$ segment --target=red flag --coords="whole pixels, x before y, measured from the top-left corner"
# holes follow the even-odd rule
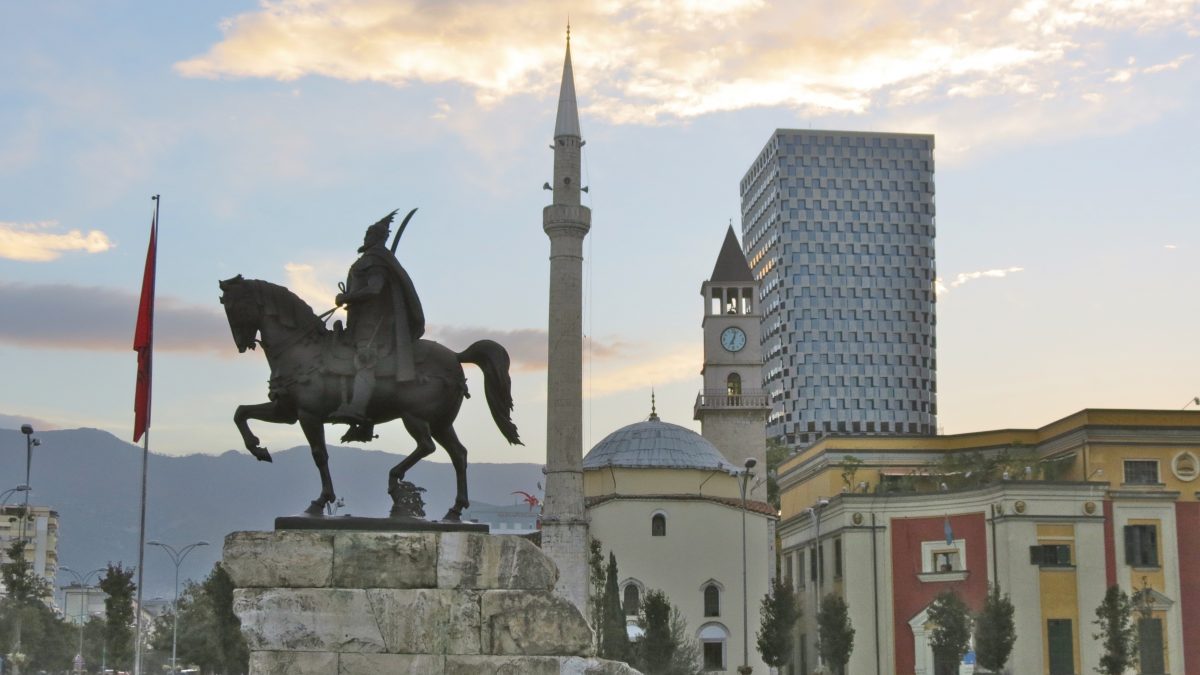
[[[138,366],[135,393],[135,416],[133,440],[135,444],[150,427],[152,364],[153,323],[155,287],[157,218],[158,212],[157,196],[155,196],[155,212],[153,217],[141,291],[141,295],[133,344],[133,348],[138,354],[137,360]]]

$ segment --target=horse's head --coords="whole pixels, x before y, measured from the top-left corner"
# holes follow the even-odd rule
[[[248,282],[240,274],[233,278],[218,282],[222,293],[220,301],[224,307],[238,353],[243,353],[248,348],[254,350],[262,316],[261,305],[253,290],[252,284]]]

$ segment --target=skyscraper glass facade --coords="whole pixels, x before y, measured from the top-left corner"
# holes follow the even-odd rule
[[[936,404],[934,140],[932,135],[777,129],[745,175],[740,184],[743,244],[754,274],[759,280],[764,362],[763,379],[773,407],[768,422],[768,436],[795,445],[806,445],[825,435],[839,433],[936,434]]]

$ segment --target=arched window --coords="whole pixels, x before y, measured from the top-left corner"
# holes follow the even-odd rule
[[[715,583],[710,583],[704,589],[703,595],[704,607],[704,617],[713,617],[720,616],[720,605],[721,601],[720,594],[720,589]]]
[[[701,627],[697,634],[698,640],[701,645],[704,670],[726,670],[726,649],[729,637],[729,631],[720,623],[708,623]]]
[[[730,396],[740,396],[742,393],[742,381],[740,375],[737,373],[730,373],[727,378],[727,394]]]
[[[640,592],[638,586],[634,583],[630,582],[625,586],[623,594],[623,611],[626,616],[634,616],[638,614],[640,609]]]
[[[660,513],[655,513],[652,518],[652,536],[665,536],[666,532],[666,518],[664,514]]]

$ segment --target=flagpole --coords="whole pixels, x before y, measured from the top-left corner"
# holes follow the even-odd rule
[[[148,395],[146,405],[146,415],[144,432],[140,500],[137,576],[136,589],[134,662],[133,675],[142,675],[142,635],[143,629],[142,610],[144,554],[146,522],[148,459],[149,454],[150,408]],[[160,200],[160,195],[155,194],[152,199],[155,203],[153,219],[152,240],[155,250],[154,255],[156,259],[157,234]],[[147,380],[152,382],[152,359],[147,364]],[[152,336],[153,313],[151,304],[151,328],[150,333]],[[150,348],[152,354],[152,337]]]

